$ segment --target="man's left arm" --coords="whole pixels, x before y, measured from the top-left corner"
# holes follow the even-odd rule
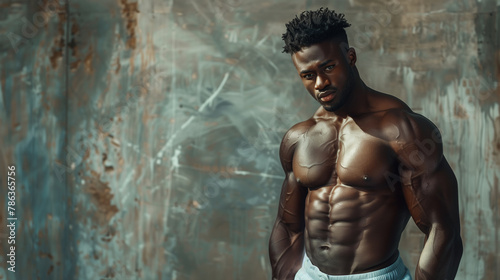
[[[433,123],[422,116],[412,113],[402,122],[406,123],[401,127],[403,139],[401,139],[398,153],[401,163],[400,167],[401,183],[404,196],[411,215],[418,227],[425,235],[425,243],[415,273],[416,280],[429,279],[454,279],[456,274],[463,250],[460,232],[460,221],[459,217],[457,181],[450,166],[444,157],[440,133]]]

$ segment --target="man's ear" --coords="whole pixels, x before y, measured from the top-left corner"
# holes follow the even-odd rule
[[[348,61],[351,66],[355,66],[355,64],[357,60],[356,52],[354,48],[350,47],[347,52],[347,55]]]
[[[349,65],[354,66],[357,60],[356,52],[354,48],[348,46],[347,42],[340,42],[340,47],[342,51],[346,57],[349,64]]]

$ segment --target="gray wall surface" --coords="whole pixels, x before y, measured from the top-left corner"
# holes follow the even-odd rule
[[[446,156],[458,178],[464,253],[456,279],[500,279],[499,233],[500,219],[500,90],[499,1],[491,0],[290,1],[284,0],[183,0],[67,0],[1,0],[0,6],[0,280],[5,279],[269,279],[271,274],[267,250],[268,239],[275,218],[283,175],[278,156],[278,148],[283,134],[294,124],[311,116],[318,105],[305,91],[288,55],[281,53],[284,24],[303,10],[324,6],[346,14],[350,44],[357,50],[360,75],[369,86],[400,98],[416,111],[433,121],[442,131]],[[7,173],[10,165],[16,166],[15,218],[16,273],[8,271],[9,246]],[[423,235],[410,220],[401,240],[400,252],[408,267],[413,271],[423,245]]]

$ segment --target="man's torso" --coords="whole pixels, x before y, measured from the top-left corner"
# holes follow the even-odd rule
[[[317,116],[303,123],[307,128],[295,147],[293,159],[293,172],[296,179],[309,190],[306,200],[305,213],[305,242],[306,252],[313,263],[327,274],[348,274],[366,272],[386,267],[396,260],[398,253],[397,249],[401,233],[410,217],[400,188],[391,184],[392,175],[398,174],[398,159],[393,147],[397,145],[398,129],[395,125],[383,120],[386,112],[378,112],[355,118],[324,118]]]

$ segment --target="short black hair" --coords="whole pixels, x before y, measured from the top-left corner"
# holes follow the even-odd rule
[[[351,26],[345,19],[343,14],[337,14],[334,10],[330,10],[327,8],[320,8],[319,10],[313,11],[305,11],[285,25],[286,27],[286,32],[281,36],[286,45],[283,48],[283,52],[292,54],[299,51],[304,47],[307,47],[320,42],[337,37],[348,44],[346,32],[344,28]]]

